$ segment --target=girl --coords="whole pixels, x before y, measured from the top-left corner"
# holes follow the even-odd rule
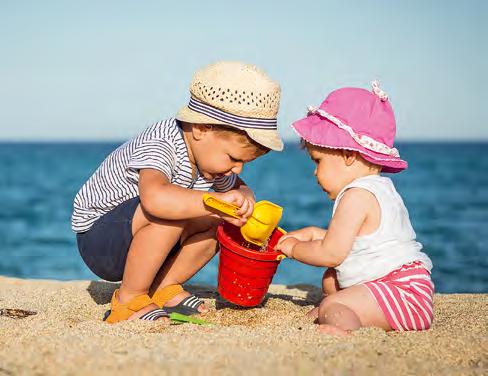
[[[310,314],[318,318],[321,330],[330,334],[345,335],[361,327],[378,327],[387,330],[424,330],[430,328],[433,317],[433,306],[432,302],[434,287],[430,277],[432,263],[428,256],[421,251],[422,245],[415,240],[416,236],[409,219],[408,211],[390,179],[382,176],[380,172],[396,173],[408,167],[393,145],[396,128],[394,115],[386,93],[381,90],[377,82],[373,82],[373,92],[358,88],[342,88],[331,93],[318,109],[310,107],[307,117],[296,122],[292,126],[299,135],[316,167],[314,173],[320,186],[335,203],[330,224],[327,230],[316,227],[309,227],[291,232],[280,240],[276,248],[289,257],[310,265],[329,267],[323,278],[324,300]]]

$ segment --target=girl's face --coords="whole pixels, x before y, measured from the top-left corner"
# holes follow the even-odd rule
[[[346,165],[342,151],[317,147],[307,144],[307,150],[312,160],[316,166],[314,173],[318,183],[325,192],[326,192],[330,199],[334,200],[345,185],[347,185],[348,176],[346,172]]]

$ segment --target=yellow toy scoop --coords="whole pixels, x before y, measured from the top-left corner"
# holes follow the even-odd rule
[[[271,235],[274,229],[277,227],[282,215],[283,208],[269,201],[263,200],[255,203],[253,212],[251,216],[247,221],[240,229],[241,233],[246,241],[261,246],[266,242]],[[234,205],[218,199],[210,194],[204,193],[203,200],[206,205],[235,218],[242,218],[236,214],[239,208]]]

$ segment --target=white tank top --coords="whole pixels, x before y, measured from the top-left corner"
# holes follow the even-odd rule
[[[344,188],[337,197],[333,209],[334,214],[346,190],[353,188],[362,188],[372,193],[376,198],[379,204],[381,212],[381,219],[377,230],[370,234],[356,237],[350,253],[342,263],[335,268],[340,287],[345,288],[379,278],[391,272],[404,264],[415,261],[421,261],[430,273],[432,266],[430,258],[422,251],[422,245],[416,241],[416,235],[410,222],[408,212],[401,197],[396,190],[391,179],[377,175],[370,175],[355,180]]]

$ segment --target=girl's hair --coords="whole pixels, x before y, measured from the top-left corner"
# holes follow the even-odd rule
[[[341,150],[347,150],[352,151],[354,150],[346,149],[336,149],[330,148],[314,145],[306,141],[305,139],[301,138],[300,141],[300,148],[302,149],[306,149],[308,145],[309,146],[315,148],[325,150],[331,150],[337,152],[341,152]],[[371,168],[377,168],[381,171],[382,166],[378,165],[367,160],[362,156],[360,152],[356,151],[354,151],[361,160],[361,161],[367,165]]]

